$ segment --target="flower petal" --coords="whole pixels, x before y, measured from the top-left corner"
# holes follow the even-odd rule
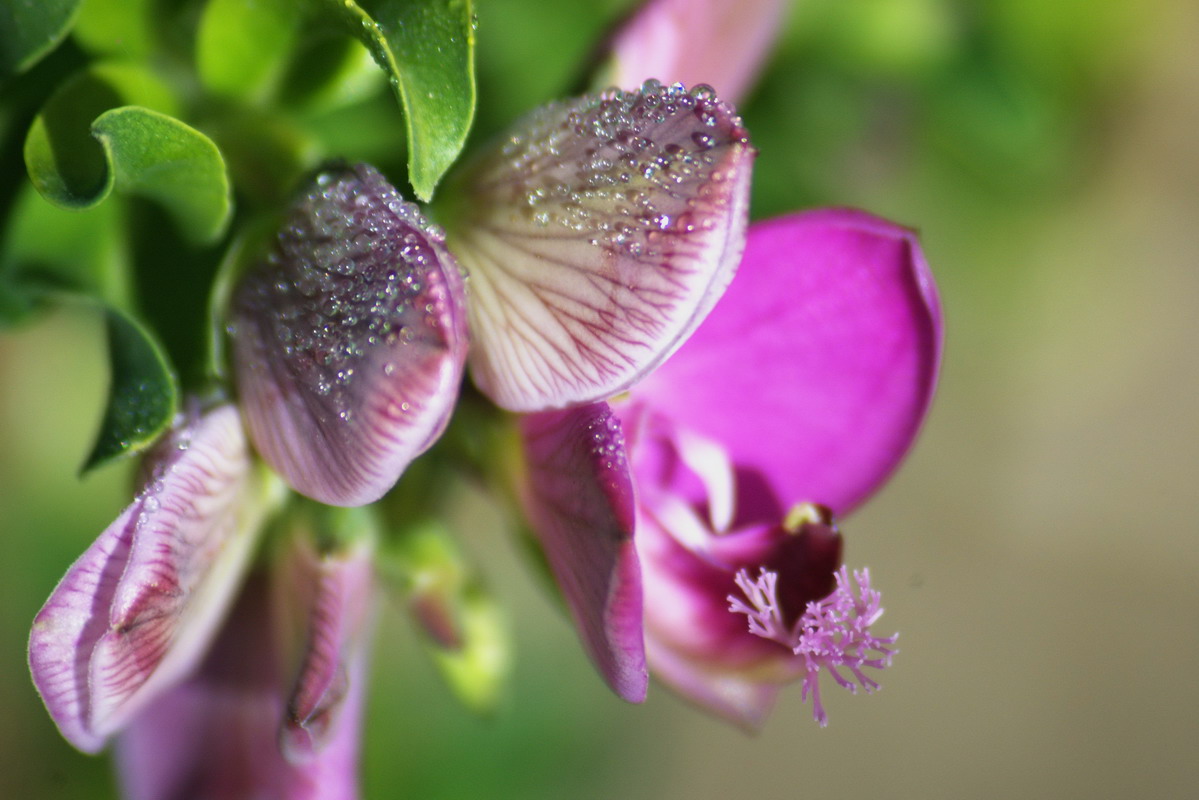
[[[780,27],[783,7],[781,0],[648,0],[621,28],[613,38],[610,71],[603,80],[623,88],[633,88],[650,78],[689,85],[710,84],[729,102],[738,102],[755,78]]]
[[[262,504],[255,502],[251,465],[237,411],[226,404],[175,430],[148,458],[155,465],[141,494],[68,571],[36,618],[30,640],[30,663],[36,686],[64,736],[79,749],[93,753],[149,701],[186,675],[199,660],[227,609],[255,542]]]
[[[825,209],[752,225],[742,269],[723,300],[678,353],[638,387],[638,398],[671,418],[676,425],[725,444],[736,467],[777,491],[772,508],[809,500],[826,505],[843,516],[885,481],[910,447],[933,395],[939,366],[942,335],[940,308],[933,279],[913,233],[864,212]],[[756,499],[742,490],[738,513],[743,516]]]
[[[773,707],[781,684],[760,680],[749,674],[742,674],[722,668],[718,665],[707,665],[702,661],[672,648],[669,643],[650,636],[647,640],[647,650],[654,676],[689,701],[738,725],[750,733],[759,730]]]
[[[279,723],[286,711],[286,693],[277,635],[279,608],[272,606],[266,575],[252,575],[228,622],[197,675],[151,704],[118,741],[117,755],[123,795],[133,800],[190,797],[244,799],[268,797],[286,800],[350,800],[357,797],[357,751],[364,696],[365,658],[360,649],[347,665],[347,689],[341,711],[323,748],[301,765],[289,764],[278,744]]]
[[[411,460],[429,447],[445,427],[457,395],[467,346],[464,289],[456,263],[442,245],[443,237],[370,166],[325,169],[311,190],[292,208],[269,255],[236,289],[230,327],[236,378],[250,437],[265,460],[300,493],[327,504],[350,506],[370,503],[389,491]]]
[[[280,734],[280,745],[285,758],[296,766],[314,760],[326,746],[337,729],[350,687],[350,666],[364,648],[363,630],[371,607],[373,582],[370,547],[361,545],[343,554],[319,556],[309,547],[296,547],[304,575],[298,577],[310,585],[308,602],[305,606],[305,646],[297,680],[289,699]],[[280,598],[280,604],[296,605],[295,597]]]
[[[642,631],[642,595],[639,564],[633,540],[634,522],[633,489],[626,461],[620,424],[604,402],[574,409],[530,415],[521,419],[525,459],[528,467],[522,498],[528,518],[567,602],[588,653],[613,690],[631,703],[644,701],[647,679]]]
[[[448,233],[450,245],[470,275],[472,348],[469,365],[475,382],[495,403],[514,411],[537,411],[602,400],[627,388],[676,349],[726,289],[743,250],[753,150],[734,110],[703,88],[692,91],[648,82],[640,92],[610,92],[550,106],[526,119],[498,148],[478,162],[459,185],[460,207]]]

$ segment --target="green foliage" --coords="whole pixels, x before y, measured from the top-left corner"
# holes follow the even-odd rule
[[[428,201],[437,184],[461,151],[473,119],[476,96],[473,60],[475,42],[472,0],[326,0],[329,6],[345,16],[355,34],[363,41],[387,73],[392,86],[406,113],[409,153],[409,179],[418,198]]]
[[[141,107],[125,107],[108,111],[98,117],[92,125],[92,133],[104,146],[110,176],[109,184],[157,201],[170,211],[182,231],[195,242],[202,243],[220,238],[231,213],[230,190],[222,157],[213,142],[201,133],[174,118]]]
[[[107,406],[97,440],[83,467],[84,471],[110,462],[124,455],[141,451],[153,443],[169,426],[176,413],[178,405],[178,391],[172,371],[162,350],[150,333],[131,317],[113,308],[106,308],[105,312],[111,371],[111,381]]]
[[[438,521],[394,527],[377,557],[380,572],[389,579],[405,600],[412,617],[421,630],[423,642],[437,669],[457,699],[474,712],[484,714],[494,711],[509,683],[512,662],[510,633],[500,607],[466,563],[449,531]]]
[[[211,0],[206,6],[198,28],[196,47],[197,73],[204,85],[215,94],[247,99],[260,99],[274,87],[284,74],[288,57],[299,37],[302,20],[292,0]]]
[[[80,0],[11,0],[0,5],[0,79],[27,70],[54,48],[66,35],[80,4]]]
[[[111,190],[113,178],[104,148],[91,131],[92,122],[107,110],[121,105],[140,105],[170,114],[176,107],[169,89],[148,70],[134,64],[122,62],[101,62],[73,77],[54,93],[34,120],[25,139],[25,160],[31,181],[41,194],[53,203],[70,208],[88,208],[103,200]]]

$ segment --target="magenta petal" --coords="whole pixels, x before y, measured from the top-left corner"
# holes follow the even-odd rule
[[[686,653],[674,649],[667,643],[647,635],[647,651],[655,677],[688,700],[703,709],[714,713],[751,732],[757,731],[769,715],[781,686],[777,683],[759,679],[750,674],[745,674],[726,669],[718,664],[709,664]]]
[[[348,663],[347,690],[339,717],[320,751],[301,765],[288,763],[279,747],[278,730],[286,709],[284,668],[281,662],[277,609],[272,607],[265,575],[252,575],[227,624],[197,674],[149,706],[118,740],[118,762],[124,794],[131,800],[161,800],[165,798],[220,798],[224,800],[351,800],[357,796],[357,751],[362,712],[365,660],[360,652]]]
[[[633,488],[626,461],[620,424],[604,402],[579,408],[529,415],[520,421],[528,470],[522,496],[528,518],[567,602],[588,653],[613,690],[629,702],[642,702],[646,694],[647,677],[642,629],[642,594],[639,563],[633,541],[634,523]]]
[[[609,92],[549,106],[521,122],[498,146],[474,163],[458,184],[460,198],[448,233],[450,245],[470,274],[471,374],[478,387],[500,406],[515,411],[532,412],[603,400],[628,388],[678,347],[721,295],[737,268],[743,247],[753,150],[734,110],[705,89],[690,91],[649,82],[638,92]]]
[[[651,77],[666,83],[681,82],[687,85],[709,84],[729,102],[738,102],[755,78],[780,28],[783,0],[647,0],[613,37],[610,72],[604,75],[604,80],[622,88],[635,88]]]
[[[35,619],[30,640],[30,662],[35,684],[64,736],[81,751],[95,752],[144,705],[187,674],[199,660],[232,599],[256,539],[258,523],[248,452],[237,412],[232,406],[223,406],[175,431],[148,456],[154,466],[143,491],[69,570]]]
[[[784,506],[803,501],[819,502],[844,515],[879,486],[907,453],[932,398],[938,372],[942,337],[940,309],[934,282],[913,232],[859,211],[825,209],[752,225],[742,268],[722,301],[679,352],[638,387],[638,396],[681,427],[725,444],[737,467],[767,480]]]
[[[329,505],[353,506],[375,501],[392,487],[411,460],[428,448],[446,426],[459,388],[467,344],[464,287],[456,263],[442,245],[442,232],[428,224],[414,204],[405,203],[376,170],[361,166],[325,170],[285,219],[271,254],[249,274],[234,294],[231,329],[236,380],[250,437],[265,460],[299,492]]]

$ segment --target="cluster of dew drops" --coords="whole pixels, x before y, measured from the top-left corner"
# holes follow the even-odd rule
[[[400,349],[422,335],[422,327],[440,327],[448,292],[440,273],[442,268],[457,269],[453,264],[442,264],[444,232],[427,221],[416,205],[403,200],[374,169],[360,165],[352,172],[342,169],[319,173],[312,192],[296,206],[265,261],[251,277],[240,300],[250,313],[271,320],[275,342],[297,379],[311,381],[317,395],[329,398],[339,418],[349,423],[352,417],[351,386],[364,369],[378,369],[387,378],[396,373]],[[238,335],[236,324],[230,334]]]
[[[710,86],[698,85],[689,90],[678,84],[667,86],[650,79],[636,93],[614,89],[544,109],[504,143],[493,173],[518,176],[516,209],[535,226],[564,228],[587,237],[588,244],[618,251],[634,258],[662,256],[659,246],[666,238],[712,229],[726,199],[719,185],[728,180],[729,149],[748,146],[748,136],[731,107],[717,98]]]

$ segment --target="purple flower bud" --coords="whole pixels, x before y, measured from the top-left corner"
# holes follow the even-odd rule
[[[289,211],[267,256],[247,274],[234,294],[230,328],[236,381],[249,435],[262,457],[300,493],[330,505],[352,506],[370,503],[389,491],[412,460],[431,445],[444,429],[456,399],[467,345],[464,287],[456,263],[443,246],[443,237],[370,166],[328,168]]]

